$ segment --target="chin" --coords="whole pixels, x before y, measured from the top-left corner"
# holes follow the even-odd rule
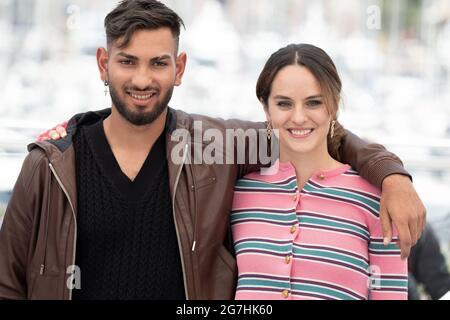
[[[297,142],[290,142],[286,145],[288,149],[295,153],[304,154],[309,153],[316,149],[317,145],[311,141],[305,141],[299,142],[295,141]]]

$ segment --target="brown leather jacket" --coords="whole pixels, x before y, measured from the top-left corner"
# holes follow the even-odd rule
[[[13,191],[0,232],[0,299],[71,299],[71,291],[67,284],[70,274],[70,266],[74,266],[77,238],[77,203],[75,165],[75,154],[71,139],[80,126],[95,122],[110,115],[110,109],[100,111],[77,115],[69,123],[68,136],[61,140],[32,143]],[[223,132],[228,128],[263,128],[265,124],[235,120],[224,120],[195,115],[169,109],[166,127],[169,176],[176,230],[181,257],[185,291],[187,299],[233,299],[235,289],[237,269],[234,257],[230,249],[229,214],[233,196],[233,189],[236,179],[253,170],[258,170],[258,165],[240,165],[174,164],[169,158],[177,142],[172,141],[171,136],[175,129],[184,128],[193,132],[193,120],[202,120],[203,129],[216,128]],[[373,144],[369,145],[348,131],[341,147],[341,161],[349,163],[374,184],[380,186],[383,178],[392,173],[406,174],[399,159],[381,146]],[[197,143],[204,144],[194,140],[189,143],[191,147]]]

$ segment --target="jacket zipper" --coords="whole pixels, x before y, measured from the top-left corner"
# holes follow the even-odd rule
[[[185,291],[185,296],[186,300],[189,300],[186,278],[185,262],[184,261],[182,249],[181,244],[178,227],[176,222],[175,205],[175,200],[176,192],[179,181],[179,179],[187,157],[189,145],[187,144],[186,143],[183,156],[183,160],[181,164],[180,168],[177,174],[174,186],[174,190],[172,200],[173,214],[175,229],[177,237],[178,244],[181,262],[183,275],[183,279]]]
[[[70,198],[66,189],[61,181],[52,164],[50,163],[49,162],[49,166],[57,181],[67,198],[71,208],[74,220],[74,240],[73,244],[74,248],[73,253],[72,266],[74,266],[75,265],[76,251],[77,229],[77,222],[74,208]],[[72,288],[69,288],[69,300],[72,300]]]
[[[194,198],[194,214],[193,221],[194,225],[193,236],[193,240],[191,250],[193,252],[195,252],[196,247],[197,229],[197,194],[196,196],[197,189],[193,172],[192,166],[190,166],[190,171],[192,179],[192,191]]]
[[[44,252],[42,260],[40,267],[40,273],[39,273],[41,276],[44,275],[45,268],[46,262],[47,245],[48,241],[49,218],[50,212],[51,192],[51,177],[50,177],[47,188],[48,192],[47,207],[46,213],[45,230],[44,238],[45,236],[44,243]]]

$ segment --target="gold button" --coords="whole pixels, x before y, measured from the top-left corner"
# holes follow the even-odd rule
[[[318,176],[319,180],[325,180],[325,175],[323,174],[321,174]]]
[[[289,296],[289,290],[286,289],[282,291],[282,294],[284,298],[288,298]]]
[[[293,234],[296,232],[297,228],[298,227],[294,225],[294,227],[293,225],[290,229],[290,233]]]
[[[285,263],[288,264],[290,263],[291,259],[291,255],[287,255],[285,258]]]

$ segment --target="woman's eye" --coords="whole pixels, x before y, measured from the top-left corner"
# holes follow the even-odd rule
[[[311,100],[307,102],[307,106],[313,107],[320,106],[322,103],[322,101],[318,100]]]

